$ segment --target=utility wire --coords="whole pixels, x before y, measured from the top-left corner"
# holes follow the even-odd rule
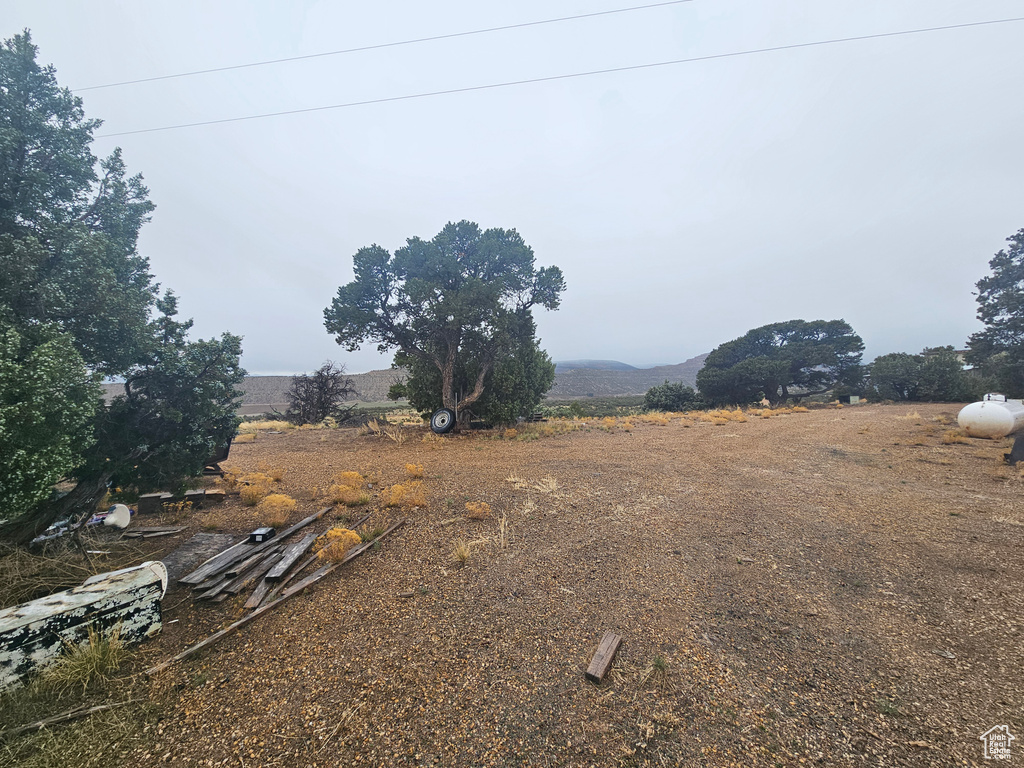
[[[380,98],[307,108],[180,124],[97,135],[96,138],[107,138],[253,120],[273,117],[379,104],[522,85],[638,70],[742,56],[843,43],[973,27],[1024,21],[1024,17],[1009,18],[899,31],[776,46],[658,62],[519,80]]]
[[[108,88],[186,77],[290,62],[415,44],[549,24],[669,6],[692,2],[695,0],[667,0],[669,1],[542,20],[481,29],[392,42],[298,56],[240,64],[104,84],[73,89],[75,93]]]

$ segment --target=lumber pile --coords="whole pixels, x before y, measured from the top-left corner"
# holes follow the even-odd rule
[[[202,595],[217,588],[215,599],[221,596],[227,597],[232,586],[244,583],[249,586],[258,577],[264,577],[246,603],[246,608],[253,609],[248,615],[181,652],[171,659],[146,670],[146,675],[151,675],[210,646],[315,584],[333,571],[357,557],[403,525],[406,521],[401,519],[374,538],[351,549],[342,560],[324,565],[291,586],[287,586],[288,582],[316,560],[315,555],[303,560],[299,567],[285,565],[285,558],[290,559],[293,564],[307,551],[316,537],[310,534],[285,549],[278,542],[323,515],[329,508],[317,513],[291,527],[274,539],[260,544],[249,544],[247,540],[239,543],[212,558],[179,581],[203,590]],[[275,582],[268,578],[271,572],[275,573]],[[244,543],[248,548],[240,548]]]

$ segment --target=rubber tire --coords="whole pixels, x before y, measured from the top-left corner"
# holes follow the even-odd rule
[[[433,432],[437,434],[445,434],[449,432],[454,428],[456,420],[456,415],[451,409],[441,408],[433,413],[430,420],[430,427]]]

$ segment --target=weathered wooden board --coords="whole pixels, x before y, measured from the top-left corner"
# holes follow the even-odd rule
[[[244,605],[244,609],[249,610],[258,608],[271,589],[273,584],[264,578],[257,586]]]
[[[600,642],[597,650],[590,663],[586,672],[586,677],[593,682],[600,683],[610,668],[616,653],[622,641],[622,637],[608,630]]]
[[[66,646],[87,642],[90,627],[101,633],[108,633],[117,625],[122,640],[129,644],[138,642],[159,632],[162,626],[160,601],[166,588],[167,576],[163,563],[152,561],[137,567],[91,577],[81,586],[0,611],[0,691],[14,685],[26,674],[43,669],[59,659]]]
[[[317,537],[316,533],[311,533],[306,535],[303,539],[288,546],[279,562],[267,573],[266,579],[271,582],[280,580],[294,564],[313,544]]]
[[[259,552],[267,551],[270,547],[275,546],[283,539],[318,519],[333,508],[326,507],[302,520],[278,534],[274,539],[258,544],[251,544],[246,540],[239,543],[209,560],[191,573],[179,579],[179,583],[190,584],[198,584],[206,580],[212,575],[230,567],[235,563]]]
[[[247,570],[238,576],[224,588],[225,592],[233,595],[237,594],[265,575],[267,571],[271,569],[280,558],[281,554],[280,550],[276,550],[269,554],[256,566]]]

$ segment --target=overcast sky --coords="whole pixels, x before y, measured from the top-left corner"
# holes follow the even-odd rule
[[[252,374],[297,373],[333,358],[355,373],[389,365],[372,347],[346,354],[324,330],[322,313],[339,286],[352,280],[352,254],[373,242],[394,251],[413,235],[429,239],[447,222],[469,219],[485,227],[515,228],[533,248],[539,265],[558,264],[568,283],[560,310],[537,315],[542,344],[556,360],[605,357],[637,365],[681,362],[768,322],[845,318],[865,340],[867,356],[964,342],[979,325],[972,290],[1007,237],[1024,226],[1024,44],[1024,22],[1014,22],[832,44],[270,118],[97,139],[94,150],[102,156],[119,144],[131,171],[143,173],[157,207],[139,242],[159,281],[179,294],[181,309],[205,338],[225,330],[244,335],[244,365]],[[695,0],[665,7],[80,93],[88,116],[105,120],[99,135],[867,35],[1024,16],[1020,0]],[[3,37],[27,28],[62,85],[73,88],[447,34],[641,5],[643,0],[371,2],[145,2],[4,0]]]

